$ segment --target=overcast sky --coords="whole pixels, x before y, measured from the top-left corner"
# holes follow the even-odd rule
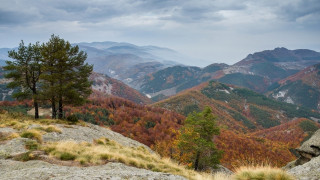
[[[181,53],[210,63],[221,62],[232,64],[244,58],[247,54],[267,49],[273,49],[277,47],[286,47],[290,49],[312,49],[320,52],[320,0],[0,0],[0,47],[16,47],[22,39],[27,42],[47,41],[53,33],[73,43],[78,42],[108,41],[127,42],[139,45],[153,45],[171,48]]]

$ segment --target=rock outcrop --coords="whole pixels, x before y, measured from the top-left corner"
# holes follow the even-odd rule
[[[297,179],[302,180],[319,180],[320,178],[320,156],[313,158],[309,161],[302,165],[297,166],[292,168],[293,169],[288,170],[288,172],[296,177]]]
[[[286,169],[290,174],[294,175],[297,179],[302,180],[316,180],[320,179],[320,128],[319,130],[315,132],[313,136],[307,141],[303,143],[300,147],[296,149],[300,156],[298,159],[292,162],[288,163],[284,169]]]
[[[317,157],[320,155],[320,130],[319,130],[314,133],[314,134],[310,139],[302,144],[301,147],[300,147],[296,149],[300,156],[295,163],[295,165],[301,165],[311,160],[312,158]]]
[[[54,132],[45,134],[43,136],[43,140],[44,142],[59,141],[66,141],[70,140],[78,142],[87,142],[92,143],[94,139],[98,139],[102,137],[109,138],[107,139],[115,141],[118,143],[124,146],[133,147],[137,147],[142,146],[150,152],[153,152],[149,147],[141,143],[126,137],[109,129],[88,123],[86,123],[86,126],[70,125],[64,125],[58,124],[54,126],[57,126],[61,131],[61,133]]]
[[[115,162],[109,162],[105,164],[87,167],[82,166],[78,163],[73,163],[70,161],[61,161],[50,158],[50,156],[44,154],[44,151],[29,151],[26,147],[26,143],[32,141],[36,142],[36,141],[26,138],[17,137],[9,140],[4,140],[0,141],[0,179],[13,180],[35,179],[39,180],[50,179],[56,180],[69,179],[89,180],[94,179],[111,179],[115,180],[126,179],[138,180],[143,179],[153,180],[157,179],[172,180],[184,180],[185,178],[177,175],[173,175],[168,173],[154,172],[150,170],[142,169]],[[154,152],[148,147],[143,144],[126,137],[118,133],[112,131],[106,128],[90,124],[85,124],[85,126],[74,125],[54,124],[61,132],[49,132],[42,135],[43,143],[49,142],[64,141],[88,142],[91,143],[96,139],[104,137],[114,141],[123,146],[132,147],[143,147],[152,153]],[[28,152],[33,159],[25,162],[15,161],[16,157],[22,156]],[[0,129],[0,133],[21,133],[21,130],[5,127]],[[41,125],[36,124],[32,124],[27,127],[27,129],[37,129],[41,128]]]
[[[128,166],[120,163],[110,163],[103,165],[99,166],[85,167],[80,167],[60,166],[37,160],[33,161],[22,162],[10,160],[0,160],[0,179],[13,180],[18,180],[33,179],[42,180],[46,179],[55,180],[69,179],[86,180],[96,179],[105,180],[109,179],[116,180],[126,179],[137,180],[143,179],[154,180],[158,179],[169,180],[184,180],[185,178],[178,176],[166,173],[160,173]]]

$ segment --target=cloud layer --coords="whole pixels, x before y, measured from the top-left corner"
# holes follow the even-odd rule
[[[181,52],[200,59],[205,59],[209,62],[221,62],[232,63],[243,58],[247,54],[255,51],[283,46],[290,48],[309,48],[320,51],[320,0],[285,0],[281,1],[275,0],[153,0],[52,0],[45,1],[39,0],[12,0],[1,2],[0,10],[0,47],[9,47],[16,46],[21,39],[32,42],[37,41],[46,41],[53,32],[72,42],[90,41],[125,41],[142,45],[152,44],[176,49]]]

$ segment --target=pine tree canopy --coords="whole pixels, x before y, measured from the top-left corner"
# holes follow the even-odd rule
[[[221,152],[218,150],[216,148],[213,141],[213,136],[219,134],[219,129],[215,123],[215,118],[212,113],[212,110],[207,106],[202,112],[198,113],[194,112],[195,113],[190,113],[186,120],[184,125],[181,130],[181,134],[178,140],[178,146],[182,153],[190,154],[189,157],[189,161],[193,166],[195,170],[201,170],[210,167],[214,167],[218,164],[221,157]]]

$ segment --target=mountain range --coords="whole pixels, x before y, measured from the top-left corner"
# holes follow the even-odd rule
[[[88,54],[87,62],[94,65],[94,71],[105,74],[113,78],[120,80],[124,82],[130,86],[135,88],[139,87],[140,82],[139,79],[149,74],[165,68],[180,64],[182,64],[184,59],[186,59],[184,56],[173,50],[167,48],[163,48],[154,46],[139,46],[128,43],[123,43],[111,42],[107,41],[107,42],[79,43],[74,45],[77,45]]]
[[[320,53],[310,50],[299,49],[297,50],[289,50],[285,48],[276,48],[273,50],[268,50],[248,55],[246,58],[233,65],[221,64],[212,64],[204,68],[184,66],[176,66],[166,68],[145,76],[140,87],[140,91],[151,96],[155,100],[162,100],[179,92],[210,80],[214,80],[225,83],[247,88],[259,93],[270,94],[270,92],[284,83],[285,79],[291,76],[297,76],[296,73],[304,74],[307,70],[303,70],[306,68],[316,69],[313,65],[320,63]],[[308,107],[317,109],[317,105],[314,101],[313,105],[307,105]],[[319,86],[313,84],[313,88],[319,89]],[[305,104],[297,101],[297,105],[305,105]],[[318,79],[314,77],[310,79]],[[319,94],[316,91],[315,94]]]
[[[132,87],[138,87],[140,82],[136,80],[143,77],[148,74],[159,70],[164,68],[169,67],[180,64],[186,63],[187,60],[191,61],[193,60],[171,49],[154,46],[138,46],[133,44],[122,42],[121,43],[117,42],[106,41],[104,42],[97,42],[87,43],[85,42],[72,44],[74,45],[78,45],[81,50],[85,51],[88,55],[87,62],[94,65],[94,71],[100,73],[106,74],[111,77],[120,80],[124,82]],[[16,49],[14,48],[0,48],[0,66],[5,64],[5,60],[11,60],[7,56],[9,50]]]
[[[296,104],[319,110],[319,86],[317,82],[318,77],[316,72],[317,66],[312,66],[320,62],[320,53],[315,51],[305,49],[289,50],[285,48],[276,48],[272,50],[267,50],[250,54],[245,58],[231,66],[223,63],[217,63],[211,64],[203,68],[183,65],[184,60],[184,56],[171,49],[152,46],[138,46],[133,44],[105,41],[107,42],[78,43],[73,45],[78,45],[80,49],[86,51],[88,55],[87,62],[94,65],[94,71],[100,73],[108,75],[110,77],[121,81],[155,101],[165,99],[182,91],[208,81],[212,80],[247,88],[259,93],[262,93],[278,100]],[[0,51],[0,61],[6,58],[8,48],[2,48]],[[7,100],[11,98],[5,94],[13,93],[1,87],[1,100],[5,95]],[[141,94],[136,102],[149,103]],[[309,71],[313,69],[315,73],[310,73],[308,76],[304,74]],[[310,79],[308,83],[306,79]]]

